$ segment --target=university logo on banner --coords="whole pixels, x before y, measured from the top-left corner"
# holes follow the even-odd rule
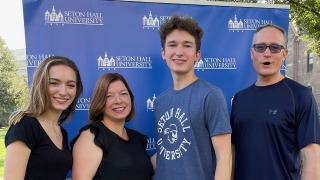
[[[272,23],[272,20],[254,19],[238,19],[237,15],[235,15],[232,21],[231,17],[230,20],[228,22],[228,26],[229,32],[240,32],[249,31],[253,31],[258,27],[267,24]]]
[[[206,58],[201,59],[195,63],[194,68],[195,69],[199,71],[202,70],[202,71],[207,70],[215,70],[219,69],[230,70],[236,70],[237,68],[237,63],[236,58],[226,57],[204,57]]]
[[[156,150],[156,146],[157,142],[156,142],[155,138],[148,138],[147,141],[147,145],[146,150]]]
[[[158,30],[161,24],[164,24],[162,23],[167,22],[165,21],[171,17],[172,16],[159,16],[159,19],[157,15],[154,16],[151,11],[149,11],[149,15],[148,16],[144,15],[142,18],[142,25],[143,29],[147,29]]]
[[[26,61],[28,69],[30,67],[37,67],[41,64],[43,60],[52,56],[54,56],[54,54],[27,54],[26,57]]]
[[[51,11],[47,10],[44,14],[45,18],[45,24],[55,25],[59,25],[60,23],[63,27],[65,24],[82,25],[104,25],[103,21],[103,17],[101,12],[92,12],[86,11],[88,12],[83,12],[71,10],[64,10],[66,11],[57,10],[53,5]]]
[[[86,97],[80,97],[77,102],[76,106],[76,110],[89,110],[90,102],[90,98]]]
[[[107,52],[106,50],[104,56],[99,56],[97,60],[98,70],[103,70],[107,69],[109,70],[114,69],[112,70],[119,69],[129,68],[134,69],[152,69],[152,60],[150,56],[135,56],[121,55],[111,56],[109,57]]]
[[[148,98],[146,102],[147,106],[147,111],[150,111],[148,110],[153,111],[154,106],[154,102],[156,98],[155,94],[154,94],[152,99],[150,98]]]

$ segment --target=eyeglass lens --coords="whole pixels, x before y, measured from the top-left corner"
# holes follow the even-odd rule
[[[255,51],[261,53],[265,52],[265,51],[268,47],[271,53],[278,53],[283,49],[285,48],[281,45],[276,44],[272,44],[268,46],[264,44],[254,44],[253,47]]]

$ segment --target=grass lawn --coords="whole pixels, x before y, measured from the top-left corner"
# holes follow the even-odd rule
[[[3,175],[3,171],[4,171],[3,167],[4,165],[5,151],[6,151],[4,142],[4,138],[6,133],[8,129],[7,127],[4,127],[0,128],[0,179],[2,179]]]

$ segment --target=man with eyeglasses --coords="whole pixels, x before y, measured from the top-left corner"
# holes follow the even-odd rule
[[[231,115],[232,137],[235,153],[234,176],[234,180],[320,180],[320,125],[318,115],[318,108],[313,95],[310,89],[290,79],[283,76],[280,72],[281,65],[286,58],[288,53],[286,32],[281,28],[273,24],[267,24],[256,29],[253,37],[252,46],[250,50],[251,57],[254,69],[257,73],[257,81],[249,87],[237,93],[233,99]]]

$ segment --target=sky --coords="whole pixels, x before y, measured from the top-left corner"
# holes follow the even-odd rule
[[[7,46],[10,50],[19,49],[23,49],[26,47],[25,44],[24,23],[23,25],[23,15],[22,0],[0,0],[0,37],[5,40]]]

